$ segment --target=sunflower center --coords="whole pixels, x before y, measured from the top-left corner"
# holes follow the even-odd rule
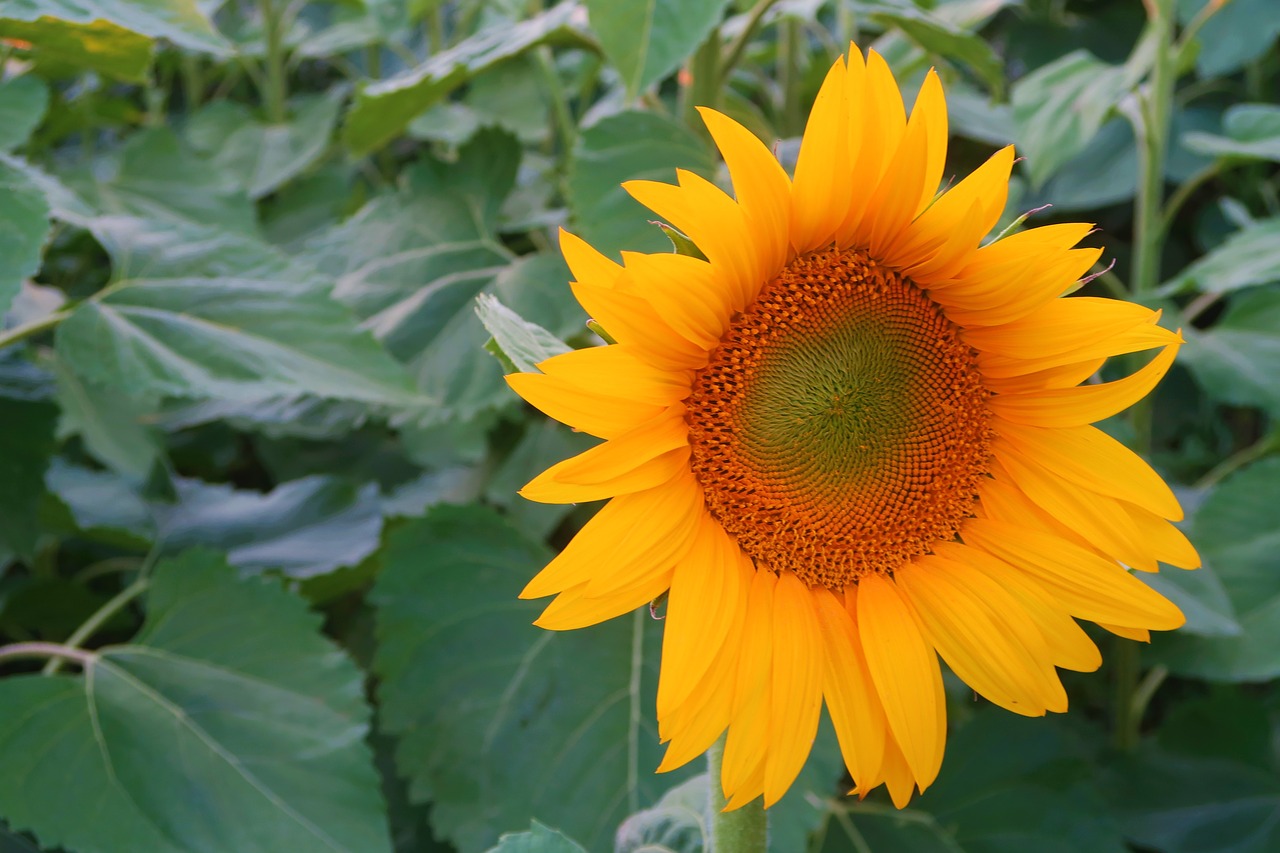
[[[929,550],[930,542],[952,539],[970,511],[988,464],[990,436],[987,396],[971,351],[938,306],[905,277],[876,265],[861,252],[832,250],[799,258],[763,289],[755,302],[737,316],[695,381],[687,405],[694,472],[703,488],[709,510],[758,564],[794,573],[809,583],[839,589],[871,572],[884,573]]]

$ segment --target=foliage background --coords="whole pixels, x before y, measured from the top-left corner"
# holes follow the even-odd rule
[[[951,743],[939,783],[899,813],[880,795],[847,801],[833,739],[825,728],[801,780],[772,815],[774,851],[1272,851],[1280,848],[1280,690],[1280,432],[1280,16],[1272,0],[1107,2],[1083,0],[695,0],[522,2],[518,0],[0,0],[0,606],[0,851],[143,851],[700,851],[706,780],[698,766],[660,777],[652,707],[661,624],[648,614],[561,636],[531,627],[538,606],[514,595],[595,507],[538,507],[515,498],[516,487],[585,441],[523,407],[501,382],[502,367],[596,340],[570,296],[554,233],[564,223],[604,249],[664,250],[666,238],[616,186],[627,177],[671,178],[677,165],[724,181],[691,106],[718,103],[791,160],[820,77],[852,38],[885,54],[910,97],[932,64],[946,81],[953,133],[949,173],[963,174],[1008,141],[1022,154],[1005,222],[1052,202],[1030,222],[1089,219],[1115,265],[1084,288],[1159,305],[1190,342],[1151,406],[1107,425],[1177,483],[1205,568],[1143,577],[1185,608],[1187,627],[1142,647],[1109,637],[1101,673],[1066,676],[1072,713],[1030,721],[989,708],[950,681]],[[1146,18],[1163,9],[1177,16],[1177,34]]]

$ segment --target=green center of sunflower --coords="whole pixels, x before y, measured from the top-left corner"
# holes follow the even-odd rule
[[[971,509],[990,456],[987,396],[970,349],[937,305],[906,278],[878,266],[861,253],[832,251],[801,257],[764,288],[754,303],[737,316],[695,381],[687,404],[694,471],[705,493],[709,510],[757,563],[778,570],[791,570],[808,582],[839,589],[870,572],[887,572],[927,550],[933,541],[952,539]]]

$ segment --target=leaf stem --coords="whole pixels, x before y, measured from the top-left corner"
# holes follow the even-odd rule
[[[53,312],[42,317],[0,333],[0,350],[34,335],[52,328],[56,326],[70,315],[71,311],[63,310]]]
[[[725,811],[726,802],[721,781],[722,769],[726,737],[722,735],[707,752],[708,763],[709,819],[711,830],[711,842],[710,853],[764,853],[767,849],[767,816],[760,798],[732,811]]]
[[[34,659],[71,659],[83,667],[88,665],[96,659],[96,653],[86,651],[55,643],[33,641],[16,643],[0,646],[0,662],[7,660]]]
[[[733,70],[740,60],[749,42],[759,27],[764,16],[778,0],[759,0],[751,10],[742,30],[728,48],[720,65],[718,73],[718,84],[721,88],[726,84]]]
[[[287,84],[284,45],[285,22],[280,5],[285,0],[261,0],[261,7],[266,53],[265,79],[263,85],[263,99],[268,120],[275,124],[283,124],[286,119]]]
[[[1165,161],[1167,155],[1176,61],[1173,48],[1174,26],[1174,0],[1148,0],[1147,5],[1155,32],[1156,43],[1152,70],[1135,124],[1140,171],[1139,190],[1135,207],[1135,254],[1131,285],[1134,294],[1144,294],[1153,290],[1158,282],[1161,251],[1163,244],[1163,198]]]
[[[1200,489],[1210,488],[1237,470],[1267,456],[1280,449],[1280,430],[1268,434],[1253,444],[1240,450],[1221,461],[1195,483],[1195,488]]]
[[[1138,685],[1138,677],[1140,666],[1139,650],[1137,642],[1117,636],[1114,643],[1115,686],[1113,716],[1112,744],[1119,750],[1130,753],[1137,747],[1140,721],[1135,714],[1135,697]]]
[[[149,585],[148,578],[140,577],[95,611],[66,641],[65,648],[78,651],[80,645],[94,633],[104,623],[145,591]],[[55,657],[50,659],[42,670],[42,674],[49,675],[59,671],[66,657]]]

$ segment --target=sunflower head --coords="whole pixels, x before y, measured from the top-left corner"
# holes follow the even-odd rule
[[[560,238],[577,298],[617,343],[570,352],[507,379],[520,395],[550,416],[605,441],[545,471],[521,492],[527,499],[560,503],[612,499],[526,588],[523,597],[556,596],[537,623],[555,630],[582,627],[628,612],[669,591],[657,711],[661,738],[670,744],[661,770],[682,766],[728,730],[721,783],[732,808],[762,795],[768,806],[785,792],[805,763],[825,701],[857,794],[884,784],[899,807],[934,780],[942,760],[946,726],[939,656],[981,696],[1026,716],[1067,709],[1057,669],[1095,670],[1101,655],[1077,619],[1134,639],[1182,624],[1181,612],[1128,571],[1199,565],[1195,550],[1172,524],[1182,513],[1169,488],[1140,458],[1090,424],[1121,411],[1151,391],[1170,366],[1182,338],[1157,325],[1158,314],[1130,303],[1067,295],[1101,253],[1076,247],[1090,225],[1052,225],[983,243],[1005,207],[1013,150],[1007,147],[941,194],[948,131],[941,84],[931,71],[909,115],[884,59],[852,49],[829,70],[808,122],[793,177],[749,131],[711,109],[701,113],[729,168],[734,196],[692,173],[679,172],[677,185],[632,181],[625,189],[695,243],[704,256],[625,254],[618,265],[567,232]],[[1113,383],[1087,383],[1109,355],[1155,350],[1148,365]]]

